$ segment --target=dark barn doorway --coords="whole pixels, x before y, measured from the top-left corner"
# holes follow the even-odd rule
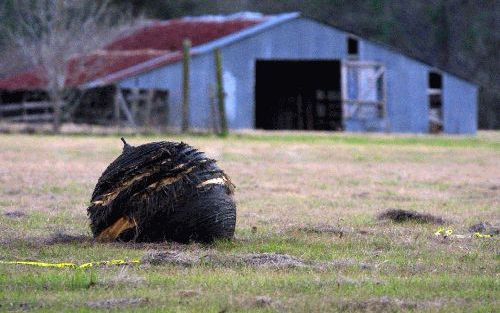
[[[255,128],[273,130],[281,129],[300,130],[343,130],[342,120],[341,83],[341,64],[339,60],[315,60],[311,61],[297,60],[275,60],[271,61],[257,60],[256,66],[255,101],[256,105],[255,122]]]

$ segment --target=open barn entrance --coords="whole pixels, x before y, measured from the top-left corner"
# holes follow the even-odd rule
[[[274,130],[280,129],[299,130],[343,130],[342,120],[341,81],[341,62],[336,60],[257,60],[256,67],[255,100],[256,104],[255,121],[256,128]]]

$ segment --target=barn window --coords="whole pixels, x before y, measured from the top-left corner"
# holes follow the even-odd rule
[[[430,90],[431,89],[442,89],[442,75],[436,72],[430,72],[428,82]]]
[[[347,46],[348,54],[350,58],[357,58],[359,54],[359,40],[356,38],[351,36],[347,38]]]

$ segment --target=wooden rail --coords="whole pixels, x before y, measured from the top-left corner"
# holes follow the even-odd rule
[[[50,102],[46,101],[40,101],[38,102],[26,102],[15,104],[1,104],[0,107],[0,112],[8,112],[24,110],[33,109],[49,109],[53,106]]]
[[[22,115],[10,117],[4,117],[3,119],[7,121],[14,122],[28,122],[47,121],[51,121],[53,118],[53,114],[49,113],[44,113],[40,114],[32,114]]]
[[[28,122],[51,121],[53,118],[53,114],[46,111],[52,108],[52,104],[48,101],[34,101],[32,102],[25,102],[6,104],[0,104],[0,119],[7,121],[14,122]],[[46,112],[38,113],[28,113],[28,110],[43,110]],[[6,112],[9,116],[5,116]]]

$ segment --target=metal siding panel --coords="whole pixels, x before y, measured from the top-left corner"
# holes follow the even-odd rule
[[[443,102],[444,124],[444,132],[451,134],[463,134],[474,135],[477,131],[477,87],[469,83],[450,75],[443,73]]]
[[[210,107],[210,92],[211,84],[215,89],[215,83],[214,58],[213,53],[209,53],[202,55],[193,57],[191,62],[190,85],[190,127],[197,129],[209,129],[210,127],[211,116]]]
[[[427,74],[430,67],[405,56],[394,52],[373,43],[361,40],[360,44],[360,59],[375,61],[382,63],[386,66],[387,80],[387,96],[388,130],[395,132],[404,132],[423,133],[428,132],[428,110],[427,87]]]
[[[181,63],[177,63],[131,78],[130,78],[119,83],[120,87],[125,88],[143,88],[145,89],[150,88],[167,89],[169,92],[169,118],[168,125],[172,127],[180,127],[181,123],[182,88],[182,67]]]

